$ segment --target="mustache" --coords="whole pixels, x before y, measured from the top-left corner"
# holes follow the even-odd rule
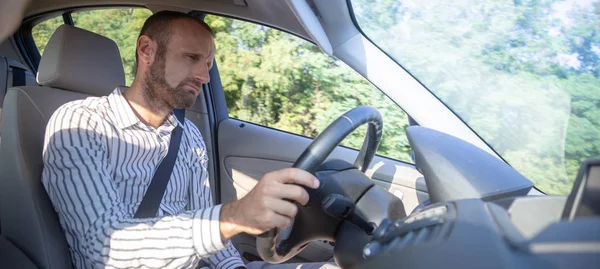
[[[188,79],[185,79],[179,83],[178,88],[182,87],[187,84],[193,85],[194,86],[200,89],[201,89],[202,85],[202,83],[201,83],[196,80],[191,78],[186,78]]]

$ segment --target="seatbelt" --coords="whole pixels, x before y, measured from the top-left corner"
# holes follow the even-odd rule
[[[12,69],[12,87],[23,86],[27,85],[26,84],[26,81],[25,70],[18,67],[13,66]]]
[[[183,132],[183,126],[185,119],[185,109],[175,109],[174,113],[180,124],[173,131],[170,139],[169,148],[167,154],[159,165],[147,189],[134,217],[137,218],[152,218],[156,217],[157,212],[165,192],[173,170],[177,157]]]

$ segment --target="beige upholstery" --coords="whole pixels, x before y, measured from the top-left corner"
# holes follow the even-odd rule
[[[36,79],[34,74],[30,71],[28,67],[18,61],[17,60],[2,56],[0,56],[0,121],[1,117],[2,106],[6,93],[8,89],[14,86],[24,86],[37,85]],[[14,79],[14,75],[16,70],[21,69],[25,74],[24,81],[25,85],[15,85],[18,83]]]
[[[216,179],[213,163],[213,149],[211,141],[213,141],[213,138],[211,134],[210,121],[208,112],[207,107],[207,102],[203,93],[200,93],[198,98],[195,103],[191,108],[186,109],[186,118],[192,122],[199,130],[205,142],[207,152],[209,160],[207,165],[209,177],[210,186],[217,186],[215,181]],[[217,188],[211,188],[213,202],[216,195],[215,190]]]
[[[69,101],[85,98],[83,94],[42,87],[22,87],[10,89],[5,99],[2,126],[2,143],[0,143],[0,172],[3,176],[0,180],[0,218],[2,222],[2,233],[6,238],[23,251],[41,268],[69,268],[71,263],[65,238],[52,205],[41,183],[41,175],[43,166],[42,155],[44,132],[47,121],[53,112],[61,105]]]
[[[50,87],[85,93],[97,96],[108,95],[112,89],[107,89],[106,85],[125,85],[125,79],[123,66],[118,48],[115,42],[110,39],[94,33],[65,24],[59,27],[52,36],[46,47],[40,62],[37,79],[39,84]]]
[[[52,205],[41,183],[41,175],[43,167],[42,154],[45,127],[51,115],[58,107],[67,102],[85,98],[91,95],[107,95],[117,86],[123,84],[125,80],[119,52],[114,42],[104,37],[63,24],[51,38],[41,61],[38,80],[44,86],[51,86],[55,88],[26,86],[9,89],[4,101],[3,119],[1,124],[2,138],[0,145],[0,211],[2,235],[15,246],[21,250],[40,268],[68,268],[72,266],[65,238]]]

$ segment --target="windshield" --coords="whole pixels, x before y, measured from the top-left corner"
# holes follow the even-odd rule
[[[514,168],[531,180],[540,190],[548,194],[569,194],[581,161],[600,155],[600,3],[596,0],[501,0],[460,0],[456,1],[436,0],[421,1],[413,0],[351,0],[352,9],[357,23],[365,35],[400,64],[451,109]]]

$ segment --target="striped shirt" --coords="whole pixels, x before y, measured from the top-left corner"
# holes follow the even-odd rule
[[[232,268],[244,266],[239,254],[228,241],[225,245],[221,240],[219,227],[220,205],[213,206],[208,180],[206,148],[199,131],[191,121],[186,120],[176,163],[156,217],[145,219],[134,219],[133,217],[158,166],[167,153],[172,132],[180,123],[172,113],[157,130],[140,121],[121,93],[127,88],[121,87],[114,90],[109,96],[89,98],[68,103],[62,106],[52,115],[47,126],[44,147],[44,166],[42,181],[57,212],[70,249],[72,260],[76,268],[96,268],[100,267],[119,268],[195,268],[202,261],[211,268]]]

